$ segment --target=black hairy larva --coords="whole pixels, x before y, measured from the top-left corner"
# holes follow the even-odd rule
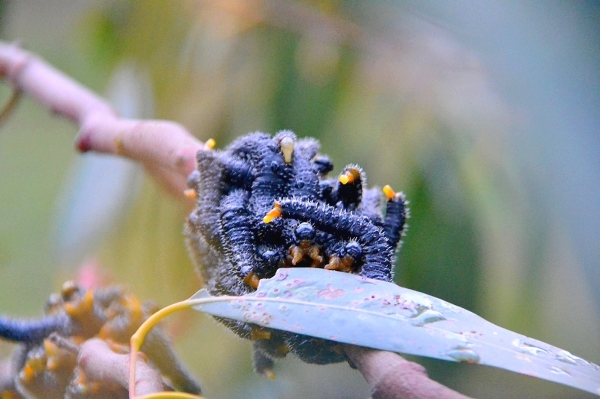
[[[366,175],[359,166],[352,164],[345,167],[337,179],[326,178],[334,166],[329,158],[319,153],[319,142],[311,138],[297,139],[292,131],[281,131],[273,137],[263,133],[252,133],[237,139],[224,150],[202,150],[197,155],[198,169],[189,176],[188,184],[196,193],[196,207],[187,219],[186,234],[189,248],[210,293],[214,295],[242,295],[254,291],[260,279],[272,277],[279,267],[318,267],[358,274],[364,277],[392,281],[394,257],[404,231],[407,214],[406,202],[402,193],[395,193],[388,185],[382,190],[366,187]],[[334,342],[266,328],[230,320],[220,320],[240,336],[253,340],[255,369],[262,374],[270,374],[274,358],[283,357],[290,351],[309,363],[327,364],[344,360],[343,353]]]

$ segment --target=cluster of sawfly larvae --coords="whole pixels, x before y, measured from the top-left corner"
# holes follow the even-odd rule
[[[69,281],[64,284],[60,294],[52,294],[45,305],[45,315],[38,319],[21,320],[0,316],[0,339],[18,343],[10,359],[3,360],[10,366],[0,375],[0,398],[21,399],[43,398],[48,399],[89,399],[128,398],[127,390],[114,381],[94,380],[87,376],[78,359],[80,349],[86,341],[97,338],[105,342],[113,353],[128,353],[130,337],[156,309],[151,303],[140,303],[135,296],[119,287],[113,286],[91,290],[86,290]],[[185,369],[171,348],[171,344],[160,328],[155,328],[142,347],[149,361],[160,373],[166,385],[193,394],[200,394],[200,386],[193,376]]]
[[[326,178],[334,166],[329,158],[319,154],[320,146],[317,140],[310,138],[297,139],[292,131],[281,131],[273,137],[263,133],[252,133],[237,139],[223,151],[209,149],[201,150],[197,155],[198,169],[190,175],[188,183],[192,193],[197,198],[196,207],[187,219],[186,232],[189,247],[210,293],[214,295],[242,295],[255,291],[260,279],[272,277],[281,267],[316,267],[358,274],[364,277],[387,281],[392,281],[395,252],[403,234],[407,214],[406,202],[402,193],[396,193],[387,185],[383,190],[365,187],[365,173],[356,165],[347,165],[337,179]],[[274,358],[283,357],[290,350],[305,362],[323,364],[344,361],[344,356],[335,342],[260,327],[247,323],[220,319],[240,337],[253,340],[255,369],[260,373],[270,375]]]

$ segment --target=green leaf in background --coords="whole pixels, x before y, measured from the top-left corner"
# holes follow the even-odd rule
[[[262,326],[377,349],[446,360],[487,365],[559,383],[600,395],[600,367],[568,352],[539,341],[499,327],[468,311],[440,299],[390,283],[339,272],[308,268],[279,269],[273,278],[261,281],[257,291],[241,297],[211,297],[205,289],[200,291],[189,300],[198,302],[194,309],[213,315],[256,324]]]

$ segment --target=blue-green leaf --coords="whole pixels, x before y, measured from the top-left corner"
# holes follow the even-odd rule
[[[350,274],[311,268],[280,269],[273,278],[261,281],[256,292],[240,297],[223,297],[223,301],[210,296],[204,289],[190,299],[200,301],[194,309],[213,315],[253,323],[258,325],[366,347],[451,361],[461,361],[492,366],[574,387],[600,395],[600,367],[568,352],[539,341],[499,327],[466,310],[434,297],[386,282],[368,279]]]

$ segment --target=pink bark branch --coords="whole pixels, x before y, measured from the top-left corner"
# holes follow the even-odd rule
[[[15,89],[33,97],[52,112],[68,119],[78,125],[79,132],[75,140],[75,147],[82,152],[91,151],[120,155],[140,163],[150,170],[163,170],[163,173],[152,173],[166,188],[179,194],[185,189],[185,182],[188,174],[195,169],[195,155],[204,145],[192,135],[182,126],[174,122],[155,120],[133,120],[119,118],[115,111],[106,101],[51,66],[41,59],[15,45],[0,42],[0,76]]]
[[[454,391],[428,378],[425,368],[416,363],[407,361],[399,355],[395,353],[376,350],[356,346],[346,345],[344,349],[347,356],[358,369],[371,387],[371,399],[470,399],[470,398]]]
[[[87,378],[91,381],[100,381],[104,384],[109,385],[114,384],[120,386],[125,390],[128,389],[129,379],[129,354],[118,354],[113,352],[109,347],[107,343],[100,339],[94,338],[85,342],[81,347],[78,358],[78,365],[84,372]],[[139,355],[136,364],[136,394],[143,395],[165,391],[165,387],[162,382],[162,378],[159,372],[151,367]]]

